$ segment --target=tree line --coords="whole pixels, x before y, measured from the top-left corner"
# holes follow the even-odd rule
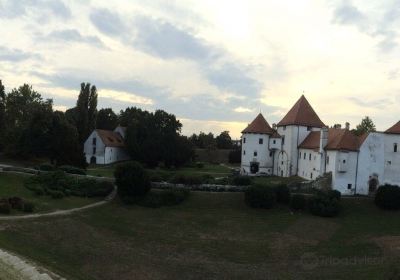
[[[111,108],[97,109],[98,94],[96,86],[86,83],[82,83],[76,105],[65,112],[53,110],[53,99],[45,99],[29,85],[25,84],[6,93],[3,85],[0,79],[0,151],[12,157],[25,158],[47,158],[55,165],[69,164],[85,168],[86,163],[83,151],[83,144],[90,134],[95,128],[100,129],[112,130],[118,125],[127,127],[127,133],[125,141],[128,152],[132,158],[151,167],[157,166],[161,162],[167,167],[174,166],[178,167],[194,159],[194,151],[192,143],[187,137],[181,135],[182,124],[178,121],[174,115],[161,110],[150,112],[134,107],[130,107],[122,110],[117,114]]]
[[[232,149],[236,148],[229,134],[229,131],[224,131],[219,134],[219,135],[215,137],[213,133],[211,133],[211,132],[207,134],[201,131],[198,135],[194,133],[189,138],[189,139],[193,145],[197,148],[202,149],[216,149],[214,148],[223,149]]]

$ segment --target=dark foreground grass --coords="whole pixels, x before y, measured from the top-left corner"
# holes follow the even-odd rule
[[[322,218],[303,213],[292,213],[285,207],[268,210],[249,209],[243,202],[243,193],[205,193],[193,192],[187,201],[178,206],[153,209],[135,206],[125,207],[117,201],[110,204],[66,217],[43,218],[29,221],[0,222],[0,247],[13,251],[37,261],[70,279],[283,279],[389,279],[389,273],[394,273],[400,254],[400,212],[385,212],[377,209],[369,199],[343,199],[343,213],[337,218]]]
[[[48,196],[37,196],[31,191],[24,187],[24,182],[28,177],[28,175],[0,173],[0,198],[6,198],[15,196],[20,197],[26,200],[33,202],[35,206],[35,213],[46,212],[57,210],[69,209],[83,206],[98,201],[98,199],[90,198],[72,197],[65,197],[61,199],[53,199]],[[12,210],[11,214],[23,214],[22,212],[18,211]]]

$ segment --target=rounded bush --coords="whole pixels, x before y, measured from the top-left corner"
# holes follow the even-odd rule
[[[275,187],[275,190],[278,204],[279,203],[288,204],[290,201],[290,191],[287,185],[279,185]]]
[[[74,166],[66,165],[62,165],[64,166],[60,166],[59,169],[67,173],[71,174],[82,175],[86,175],[86,171],[80,168]]]
[[[291,196],[290,203],[290,208],[294,210],[304,210],[306,207],[306,199],[305,195],[301,194],[294,194]]]
[[[263,208],[268,209],[273,208],[276,202],[276,194],[273,188],[260,185],[256,185],[248,188],[245,192],[245,200],[248,205],[255,208]]]
[[[131,197],[142,196],[146,194],[150,190],[151,186],[149,178],[145,170],[142,165],[137,162],[129,162],[123,164],[117,165],[116,169],[114,173],[115,179],[115,183],[118,188],[118,193],[121,198],[127,198]]]
[[[391,210],[396,210],[400,209],[400,187],[393,185],[386,184],[384,185],[379,187],[375,195],[375,204],[382,209]]]
[[[323,217],[333,217],[339,214],[340,210],[340,206],[339,201],[338,199],[325,193],[313,195],[310,199],[308,204],[310,212],[314,215],[320,216]]]

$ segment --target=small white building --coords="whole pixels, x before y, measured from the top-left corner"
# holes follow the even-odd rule
[[[400,130],[400,121],[384,132],[374,132],[358,136],[351,131],[348,123],[344,129],[338,128],[329,128],[325,126],[304,96],[301,97],[278,124],[273,129],[260,113],[242,132],[242,152],[241,173],[245,175],[273,175],[285,177],[297,175],[307,180],[314,180],[327,173],[332,173],[332,188],[348,195],[357,194],[367,195],[374,193],[379,186],[386,183],[400,185]]]
[[[118,126],[114,131],[108,130],[95,129],[89,136],[84,145],[84,152],[86,159],[86,163],[97,164],[109,164],[120,161],[129,160],[130,158],[126,150],[124,141],[125,137],[126,129],[125,127]]]

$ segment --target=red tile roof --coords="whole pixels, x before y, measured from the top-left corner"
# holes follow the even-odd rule
[[[108,147],[124,147],[124,141],[120,134],[116,132],[107,130],[96,129],[96,131],[99,136],[102,140],[105,146]]]
[[[385,131],[385,133],[392,134],[400,134],[400,121],[398,122],[391,127]]]
[[[271,135],[275,132],[268,123],[265,119],[261,113],[247,126],[248,127],[241,132],[244,133],[252,133],[267,134]]]
[[[278,126],[293,125],[309,126],[321,128],[325,126],[313,109],[303,94],[300,98],[281,121],[277,124]]]
[[[327,150],[337,150],[358,151],[360,147],[368,135],[369,134],[364,134],[360,136],[355,135],[354,133],[348,130],[344,129],[340,129],[330,128],[328,134],[328,142],[324,149]],[[299,148],[310,149],[319,149],[320,145],[320,131],[312,131],[299,146]]]

